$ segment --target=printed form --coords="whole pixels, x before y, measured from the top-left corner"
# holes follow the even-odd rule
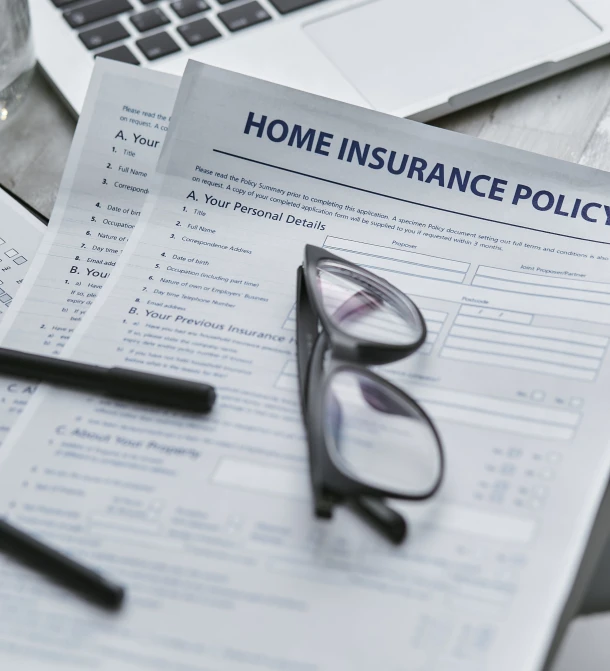
[[[576,573],[609,473],[607,399],[610,390],[609,175],[327,100],[190,62],[178,95],[155,184],[118,266],[65,353],[75,358],[212,382],[219,391],[217,406],[209,416],[198,417],[40,387],[8,439],[0,475],[0,507],[10,519],[125,582],[131,592],[125,609],[115,617],[104,615],[5,560],[1,562],[0,661],[6,668],[51,669],[203,669],[366,670],[533,671],[541,667]],[[395,548],[341,507],[329,522],[313,519],[305,444],[296,389],[294,329],[295,276],[306,243],[318,244],[383,276],[414,299],[427,321],[429,336],[423,349],[405,361],[379,369],[423,404],[439,427],[447,452],[447,477],[438,496],[425,504],[399,505],[411,524],[407,542]]]
[[[152,72],[101,58],[96,64],[82,113],[80,117],[46,236],[13,310],[2,325],[0,336],[4,346],[40,354],[59,355],[75,326],[86,312],[111,272],[139,217],[162,146],[180,79],[174,76]]]
[[[36,251],[47,232],[47,227],[3,190],[0,189],[0,319],[4,320],[17,292],[21,287]],[[35,390],[35,385],[28,381],[18,380],[0,376],[0,440],[7,434],[19,413]]]
[[[3,190],[0,188],[0,315],[5,315],[24,279],[43,237],[47,231],[47,227]]]
[[[24,276],[41,238],[37,231],[47,228],[0,191],[0,208],[28,222],[29,239],[14,241],[16,227],[12,218],[0,219],[0,315],[13,302],[0,327],[0,339],[2,346],[39,354],[60,355],[74,328],[92,303],[114,266],[139,216],[167,128],[179,82],[179,77],[147,71],[101,58],[96,65],[83,110],[81,114],[48,230],[25,281]],[[0,377],[0,393],[6,390],[0,405],[0,444],[35,388],[33,382]],[[24,281],[17,299],[12,301],[18,285]]]

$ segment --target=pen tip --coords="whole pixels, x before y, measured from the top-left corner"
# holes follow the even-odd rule
[[[126,593],[125,589],[121,586],[106,580],[104,580],[104,593],[103,602],[105,606],[111,609],[116,610],[122,606]]]

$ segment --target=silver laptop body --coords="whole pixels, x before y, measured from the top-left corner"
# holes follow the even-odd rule
[[[30,0],[38,61],[74,111],[80,112],[95,57],[102,54],[180,75],[189,58],[396,115],[423,120],[434,118],[610,53],[610,2],[603,0],[328,0]]]

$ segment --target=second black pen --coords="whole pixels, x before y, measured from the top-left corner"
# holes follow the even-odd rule
[[[191,412],[206,413],[212,409],[216,398],[215,390],[211,385],[160,375],[156,375],[118,367],[107,368],[61,359],[31,354],[10,349],[0,348],[0,374],[36,380],[80,390],[103,394],[118,398],[168,407]]]

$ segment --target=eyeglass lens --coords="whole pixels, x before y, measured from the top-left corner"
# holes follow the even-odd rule
[[[327,447],[351,474],[368,485],[410,495],[421,495],[431,491],[440,475],[441,464],[438,440],[428,420],[408,398],[399,394],[390,386],[356,369],[344,369],[333,374],[328,382],[324,399],[324,428]]]
[[[421,337],[423,326],[421,319],[416,310],[397,303],[393,295],[389,292],[381,281],[377,282],[352,266],[343,266],[335,261],[321,260],[317,267],[317,277],[319,289],[325,311],[337,327],[350,335],[361,339],[384,344],[400,345],[414,343]]]

